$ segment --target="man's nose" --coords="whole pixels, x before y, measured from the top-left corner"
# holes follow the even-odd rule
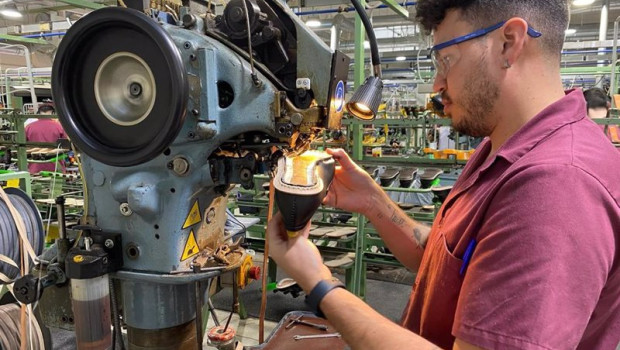
[[[444,76],[440,74],[436,74],[434,80],[433,87],[433,91],[437,93],[439,93],[445,90],[446,88],[446,80]]]

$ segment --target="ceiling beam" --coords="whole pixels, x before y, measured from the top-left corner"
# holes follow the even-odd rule
[[[32,38],[25,38],[20,36],[16,36],[7,34],[0,34],[0,40],[5,41],[22,43],[31,44],[39,44],[46,45],[50,43],[45,40]]]
[[[25,13],[40,13],[45,12],[60,11],[75,8],[75,6],[67,5],[62,5],[62,6],[42,7],[30,8],[25,11]]]
[[[397,14],[405,19],[409,19],[409,11],[398,3],[396,0],[381,0],[381,2],[388,6],[391,9]]]
[[[75,6],[75,7],[92,9],[94,10],[106,7],[105,5],[99,3],[95,3],[91,1],[83,0],[56,0],[59,2]]]

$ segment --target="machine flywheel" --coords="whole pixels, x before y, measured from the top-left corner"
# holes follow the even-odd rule
[[[81,151],[100,162],[114,166],[132,166],[151,160],[169,146],[179,133],[184,121],[188,96],[188,85],[184,66],[178,49],[169,35],[158,23],[139,11],[120,8],[105,8],[88,14],[73,25],[61,42],[53,64],[52,81],[52,92],[61,122],[68,135]]]

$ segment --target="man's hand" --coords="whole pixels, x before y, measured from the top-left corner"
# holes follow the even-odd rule
[[[284,271],[299,284],[306,293],[309,293],[314,286],[320,281],[324,279],[331,279],[331,273],[327,267],[323,264],[321,256],[316,246],[307,239],[309,233],[310,223],[303,229],[301,234],[294,238],[289,238],[286,232],[281,214],[278,212],[268,224],[266,235],[268,236],[269,242],[269,254]]]
[[[373,194],[381,195],[382,191],[378,185],[370,176],[370,175],[352,161],[343,149],[327,149],[326,151],[338,161],[341,165],[336,167],[334,179],[327,195],[323,201],[323,204],[333,207],[339,208],[343,210],[365,214],[372,207],[374,200]]]

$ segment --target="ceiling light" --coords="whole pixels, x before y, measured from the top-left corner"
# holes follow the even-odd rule
[[[17,9],[16,5],[14,4],[7,4],[0,8],[0,15],[11,18],[20,18],[23,16]]]
[[[321,22],[318,20],[308,20],[306,23],[307,26],[310,27],[319,27],[321,26]]]
[[[576,6],[585,6],[593,4],[596,1],[594,0],[573,0],[573,5]]]
[[[565,30],[565,35],[572,35],[576,33],[578,31],[575,29],[570,28]]]
[[[404,56],[399,56],[394,59],[397,61],[405,61],[406,59],[406,57]]]

